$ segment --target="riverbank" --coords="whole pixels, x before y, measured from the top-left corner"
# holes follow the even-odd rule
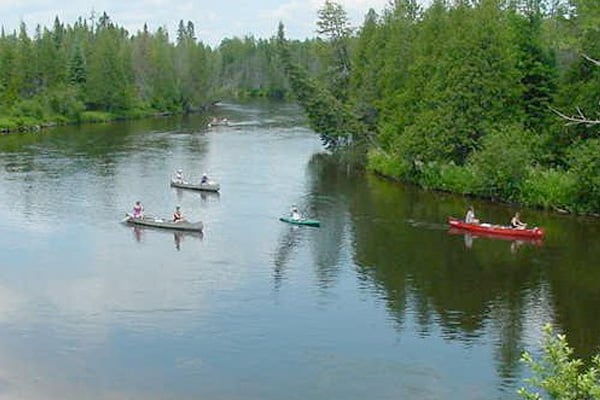
[[[124,114],[120,113],[113,113],[101,111],[83,111],[74,118],[68,118],[64,116],[57,116],[51,119],[38,119],[27,116],[0,116],[0,134],[6,134],[32,132],[37,132],[46,129],[61,126],[91,123],[104,123],[127,120],[133,120],[147,118],[156,118],[167,117],[175,115],[184,115],[184,112],[161,111],[155,110],[134,110]],[[212,106],[213,107],[219,102],[212,102],[187,114],[208,112]]]
[[[570,171],[533,166],[517,167],[511,166],[512,170],[498,162],[490,165],[489,171],[482,171],[470,165],[460,166],[451,163],[445,164],[435,162],[407,164],[388,154],[372,148],[367,157],[367,170],[385,179],[412,184],[424,189],[452,193],[490,201],[566,214],[600,217],[600,210],[592,208],[582,202],[581,177]]]

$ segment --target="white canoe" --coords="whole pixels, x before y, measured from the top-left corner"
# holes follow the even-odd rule
[[[219,183],[211,182],[203,184],[201,183],[197,184],[193,184],[186,182],[180,182],[173,180],[171,180],[170,186],[185,189],[204,191],[217,192],[221,189]]]
[[[146,226],[158,228],[162,228],[181,231],[202,232],[203,228],[203,224],[201,221],[195,222],[182,221],[180,222],[173,222],[173,220],[150,216],[145,216],[141,218],[133,218],[130,214],[126,214],[129,216],[123,221],[129,224],[136,225]]]

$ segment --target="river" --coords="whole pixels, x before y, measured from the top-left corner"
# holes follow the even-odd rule
[[[528,372],[518,360],[523,349],[538,352],[542,326],[549,321],[566,334],[578,357],[586,358],[598,351],[600,343],[600,267],[598,263],[600,228],[598,220],[520,209],[523,220],[546,229],[544,242],[519,242],[451,234],[445,222],[448,215],[462,216],[471,203],[480,219],[506,223],[517,208],[443,193],[423,191],[374,177],[326,153],[296,106],[265,103],[223,104],[214,111],[230,120],[230,126],[206,128],[206,115],[63,127],[36,133],[0,135],[0,399],[301,399],[514,399]],[[148,214],[169,217],[178,204],[189,221],[203,220],[203,235],[131,227],[120,222],[138,199]],[[205,172],[222,185],[219,195],[169,188],[170,176],[180,167],[192,182]],[[321,228],[291,226],[277,220],[294,204],[321,223]]]

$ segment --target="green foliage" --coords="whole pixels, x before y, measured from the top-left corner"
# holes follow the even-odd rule
[[[325,0],[323,6],[318,10],[317,33],[324,37],[325,57],[324,63],[326,67],[325,79],[329,90],[335,97],[343,102],[347,101],[350,75],[351,71],[350,52],[349,48],[352,31],[347,13],[340,3],[329,0]]]
[[[432,186],[436,189],[463,194],[475,194],[478,186],[477,176],[470,167],[459,166],[451,163],[439,166],[439,180]]]
[[[129,44],[123,36],[123,32],[110,22],[104,22],[104,26],[98,30],[93,48],[88,57],[88,71],[85,89],[85,97],[88,107],[93,110],[113,111],[118,112],[129,109],[134,95],[132,77],[130,53],[128,48]]]
[[[68,64],[69,74],[68,79],[69,83],[77,86],[86,84],[87,78],[87,72],[85,60],[84,55],[78,42],[73,47],[72,54]]]
[[[513,201],[518,199],[519,192],[528,172],[528,168],[532,161],[530,133],[517,126],[509,126],[490,132],[481,142],[481,148],[473,153],[469,160],[469,164],[476,175],[479,182],[477,193],[486,197],[507,199]]]
[[[57,88],[50,93],[48,97],[48,104],[51,114],[63,116],[72,121],[79,121],[80,114],[85,110],[85,104],[78,98],[79,92],[72,86],[63,86]]]
[[[579,359],[573,358],[573,349],[569,347],[565,335],[555,334],[551,326],[547,324],[544,328],[544,335],[542,343],[543,354],[538,361],[528,352],[524,352],[521,359],[529,367],[533,376],[526,380],[530,387],[521,387],[517,393],[524,399],[533,400],[552,399],[569,400],[600,399],[600,354],[594,357],[589,368],[585,369],[583,361]]]
[[[375,131],[378,121],[379,115],[379,111],[376,105],[377,100],[381,97],[378,76],[381,70],[381,57],[377,56],[383,46],[384,42],[377,39],[379,29],[378,22],[378,17],[374,10],[370,9],[368,13],[356,44],[351,63],[353,67],[353,72],[350,78],[349,86],[351,101],[359,119],[365,124],[370,131]]]
[[[593,212],[600,209],[600,139],[588,139],[590,140],[580,142],[575,146],[571,148],[568,154],[570,170],[575,177],[575,189],[577,198],[577,202],[583,211]]]
[[[308,74],[307,70],[293,60],[287,41],[284,36],[284,25],[280,23],[277,42],[280,60],[297,99],[307,114],[312,128],[320,134],[324,145],[331,150],[356,141],[361,141],[364,137],[364,128],[354,114],[350,112],[349,108]]]
[[[399,179],[406,179],[410,166],[393,158],[389,155],[377,149],[370,149],[367,156],[368,161],[367,166],[368,170],[389,177]]]
[[[513,32],[505,27],[507,20],[496,1],[484,1],[475,6],[460,2],[455,8],[447,8],[443,2],[435,2],[424,14],[422,22],[409,29],[405,20],[393,23],[403,27],[407,35],[413,32],[414,40],[403,43],[403,52],[409,58],[398,61],[407,65],[390,70],[403,85],[395,84],[396,92],[383,99],[385,117],[384,126],[394,125],[398,132],[398,138],[390,142],[409,158],[419,158],[422,162],[434,161],[453,162],[460,166],[478,146],[478,141],[496,127],[520,121],[522,113],[517,107],[521,90],[515,83],[518,79]]]
[[[524,12],[518,13],[515,9],[514,13],[509,14],[509,20],[514,28],[515,32],[517,60],[517,66],[520,71],[520,78],[523,89],[522,100],[522,108],[525,114],[524,124],[527,129],[540,132],[549,125],[550,121],[553,116],[550,110],[552,99],[557,90],[557,78],[558,72],[556,67],[555,52],[543,44],[543,18],[541,6],[542,2],[529,2]]]
[[[587,116],[597,117],[600,68],[576,54],[581,52],[595,59],[600,59],[600,50],[597,23],[600,19],[600,7],[596,0],[577,0],[567,7],[558,2],[485,0],[479,1],[435,1],[422,13],[414,0],[402,0],[391,3],[381,17],[370,11],[356,41],[351,80],[352,103],[359,117],[376,135],[375,151],[368,158],[369,168],[425,187],[467,193],[539,207],[590,213],[600,211],[600,193],[598,189],[597,149],[598,125],[562,126],[551,108],[574,110],[579,106]]]
[[[242,39],[238,38],[224,39],[219,46],[218,51],[219,66],[218,64],[219,75],[217,85],[221,94],[231,96],[253,96],[279,98],[289,90],[284,73],[277,58],[277,43],[273,40],[256,39],[250,36]],[[295,58],[298,52],[306,50],[300,42],[289,43],[290,58]],[[309,63],[316,58],[311,54],[304,54],[300,56],[302,62]]]
[[[44,109],[41,103],[39,98],[34,99],[24,99],[20,100],[13,106],[12,110],[12,114],[18,117],[24,117],[31,118],[38,121],[43,120],[44,116]]]
[[[576,202],[576,184],[575,175],[571,172],[556,168],[552,168],[530,167],[527,175],[521,185],[521,189],[518,202],[531,207],[540,207],[551,210],[563,210],[574,211],[573,207]]]
[[[80,121],[84,123],[88,123],[93,122],[93,123],[104,122],[109,122],[115,119],[115,115],[108,112],[98,111],[83,111],[80,117]]]
[[[7,132],[14,131],[18,130],[19,126],[19,125],[15,119],[16,118],[0,116],[0,132]]]

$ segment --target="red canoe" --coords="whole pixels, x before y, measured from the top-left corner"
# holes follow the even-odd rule
[[[462,220],[449,216],[448,221],[451,227],[475,233],[480,233],[505,236],[509,237],[518,238],[541,239],[544,235],[544,230],[540,228],[522,229],[517,229],[506,226],[483,223],[477,224],[467,223]]]

